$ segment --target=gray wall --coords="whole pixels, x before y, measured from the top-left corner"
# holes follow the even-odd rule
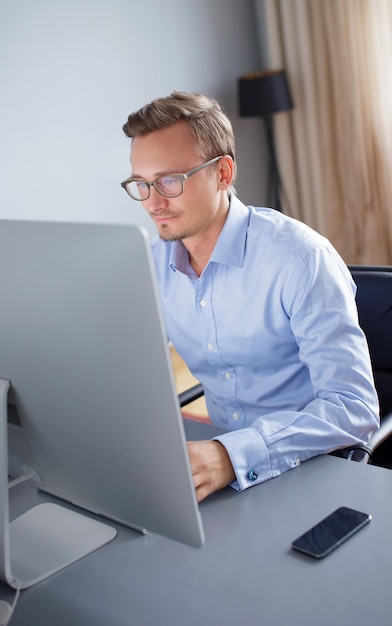
[[[127,198],[119,183],[129,175],[129,143],[121,129],[128,113],[155,97],[166,95],[174,89],[207,92],[219,98],[231,118],[236,132],[239,174],[236,188],[243,201],[250,204],[261,204],[264,193],[265,150],[261,122],[257,119],[239,119],[237,109],[237,76],[260,67],[260,47],[252,0],[117,0],[0,0],[0,80],[1,98],[0,135],[0,217],[44,219],[148,222],[141,207]]]

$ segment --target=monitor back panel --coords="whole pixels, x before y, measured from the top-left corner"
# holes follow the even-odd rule
[[[41,478],[40,488],[89,510],[126,524],[139,526],[194,545],[202,545],[203,534],[189,466],[182,420],[176,395],[148,237],[144,230],[134,225],[121,225],[11,221],[0,221],[1,304],[0,309],[0,377],[11,381],[9,442],[11,465],[22,459],[34,468]]]

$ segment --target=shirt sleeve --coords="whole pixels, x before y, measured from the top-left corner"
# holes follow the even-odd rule
[[[379,424],[377,395],[375,390],[367,342],[358,322],[358,316],[354,296],[355,288],[349,272],[335,251],[329,249],[311,252],[302,262],[290,263],[282,271],[288,275],[282,294],[282,303],[290,320],[290,327],[299,349],[299,359],[308,370],[314,392],[313,400],[296,411],[275,411],[256,419],[250,427],[226,433],[215,438],[225,446],[234,467],[236,479],[231,486],[238,490],[242,490],[276,476],[287,470],[295,467],[308,458],[360,443],[366,443]]]

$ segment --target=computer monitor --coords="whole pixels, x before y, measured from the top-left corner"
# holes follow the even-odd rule
[[[0,393],[7,405],[9,473],[13,477],[32,469],[37,488],[87,510],[130,527],[146,529],[194,546],[203,545],[203,531],[189,464],[184,429],[173,377],[148,236],[142,228],[132,224],[105,224],[44,221],[0,220],[0,377],[11,388]],[[7,560],[7,518],[0,519],[0,564]],[[8,488],[0,486],[0,501]],[[22,584],[30,585],[31,578]]]

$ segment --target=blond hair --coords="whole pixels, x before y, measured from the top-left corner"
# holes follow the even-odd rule
[[[231,122],[216,99],[203,94],[174,91],[169,96],[156,99],[129,115],[128,119],[123,128],[125,135],[132,139],[150,132],[162,129],[182,120],[186,121],[193,135],[198,141],[201,149],[206,160],[225,154],[231,155],[235,164],[235,139]]]

